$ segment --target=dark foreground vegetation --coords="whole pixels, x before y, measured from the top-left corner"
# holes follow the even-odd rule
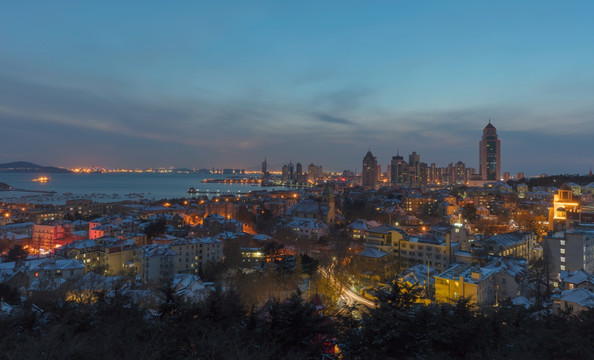
[[[158,308],[150,311],[139,307],[122,292],[100,297],[92,305],[47,299],[35,305],[28,303],[22,304],[0,318],[0,359],[11,359],[332,359],[336,358],[351,359],[586,359],[594,357],[594,311],[586,312],[577,317],[543,315],[520,307],[504,306],[495,311],[479,312],[464,301],[451,305],[414,306],[414,290],[400,288],[395,284],[392,289],[379,294],[380,306],[356,316],[344,315],[345,311],[329,316],[322,314],[313,304],[303,301],[298,293],[285,302],[271,301],[259,309],[245,309],[234,292],[215,292],[203,303],[185,303],[168,289],[163,289],[163,300]],[[340,350],[340,356],[332,353],[334,343]]]

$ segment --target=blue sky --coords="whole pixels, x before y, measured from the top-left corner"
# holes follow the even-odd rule
[[[397,149],[404,155],[417,151],[423,161],[441,166],[461,160],[474,167],[478,167],[478,142],[489,117],[502,138],[502,171],[536,173],[586,173],[594,164],[594,23],[591,19],[594,3],[587,1],[496,1],[298,1],[211,2],[195,1],[164,2],[150,1],[0,1],[0,125],[3,145],[0,149],[0,162],[28,160],[49,165],[135,167],[164,166],[257,168],[265,155],[274,169],[289,161],[322,164],[327,170],[359,169],[368,146],[384,166]]]

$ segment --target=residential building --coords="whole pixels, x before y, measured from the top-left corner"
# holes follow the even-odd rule
[[[550,261],[552,272],[557,273],[564,271],[572,271],[583,270],[589,273],[594,273],[594,230],[572,229],[573,230],[560,231],[543,237],[543,241],[545,249],[545,260]]]
[[[381,225],[376,227],[368,229],[367,232],[367,240],[365,244],[365,248],[371,248],[385,252],[389,254],[393,253],[394,246],[398,247],[398,243],[407,235],[403,230],[397,227],[390,225]]]
[[[199,238],[179,239],[169,244],[171,250],[176,254],[174,258],[174,273],[193,273],[198,274],[200,270],[205,268],[208,263],[218,263],[223,261],[223,250],[222,241],[216,238],[210,237]]]
[[[484,306],[494,305],[496,301],[495,284],[495,279],[494,274],[498,271],[494,269],[483,268],[476,266],[473,267],[465,264],[455,264],[445,271],[435,276],[435,299],[439,302],[454,302],[467,297],[473,305]]]
[[[529,232],[516,231],[507,233],[491,236],[477,242],[477,244],[483,246],[488,255],[494,256],[511,257],[527,259],[530,257],[532,251],[537,245],[537,235],[533,233]]]
[[[453,254],[459,249],[459,243],[452,243],[449,232],[445,237],[439,237],[433,234],[429,234],[414,236],[405,236],[394,242],[392,253],[396,256],[401,270],[419,264],[427,265],[441,272],[448,268],[453,261]]]
[[[559,298],[555,300],[555,305],[553,308],[553,312],[558,315],[562,312],[572,315],[576,315],[583,311],[586,311],[594,308],[594,292],[584,288],[577,288],[570,290],[565,290],[561,293]]]
[[[319,220],[306,218],[294,217],[292,221],[287,224],[286,227],[294,232],[297,237],[302,238],[313,239],[318,240],[320,237],[328,235],[328,226],[323,222]]]
[[[71,229],[69,224],[60,221],[52,224],[42,225],[34,223],[32,236],[33,246],[42,253],[48,253],[54,250],[54,249],[71,241],[70,232]]]

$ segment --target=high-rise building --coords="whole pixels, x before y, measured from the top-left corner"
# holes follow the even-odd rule
[[[458,161],[455,166],[455,184],[458,185],[462,185],[466,184],[467,179],[466,178],[466,168],[464,162],[460,161]]]
[[[267,178],[268,174],[267,169],[267,163],[266,156],[264,160],[262,163],[262,179]]]
[[[372,189],[378,189],[377,164],[377,159],[373,155],[370,150],[369,150],[363,159],[363,163],[362,176],[361,181],[362,179],[362,186]]]
[[[428,174],[429,172],[427,163],[423,162],[419,162],[419,170],[418,174],[419,174],[418,180],[419,180],[418,186],[426,186],[428,182]]]
[[[392,185],[403,186],[408,185],[408,164],[404,160],[404,158],[397,153],[397,155],[392,157],[390,169],[390,181]]]
[[[284,181],[288,181],[289,179],[289,169],[287,165],[283,165],[282,168],[282,180]]]
[[[409,155],[409,185],[412,187],[417,187],[419,182],[419,176],[420,168],[419,170],[420,160],[420,155],[413,151],[413,153]]]
[[[291,159],[288,165],[288,179],[289,181],[293,181],[294,179],[294,166]]]
[[[484,129],[482,139],[479,143],[479,162],[480,174],[483,181],[498,181],[500,177],[501,158],[500,157],[500,144],[501,140],[497,137],[496,129],[489,120],[488,124]]]
[[[296,165],[296,169],[293,180],[298,183],[302,182],[303,172],[302,164],[299,161]]]
[[[436,165],[435,163],[431,163],[429,171],[428,180],[431,183],[437,183],[438,181],[437,176]]]
[[[308,182],[312,184],[316,184],[317,180],[322,178],[323,176],[323,168],[321,165],[317,166],[313,163],[308,166]]]

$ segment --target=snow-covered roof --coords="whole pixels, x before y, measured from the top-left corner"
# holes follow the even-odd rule
[[[295,219],[286,225],[289,227],[303,229],[317,229],[326,228],[327,226],[322,222],[320,220],[304,218],[293,218]]]
[[[525,234],[520,231],[511,232],[492,236],[491,236],[484,241],[498,245],[496,246],[501,246],[505,247],[519,243],[525,240]]]
[[[457,280],[461,277],[465,278],[463,282],[477,284],[489,277],[497,272],[497,270],[483,267],[472,267],[468,265],[464,264],[454,264],[444,272],[436,276],[436,277],[453,280]],[[481,278],[474,278],[471,273],[479,273]]]
[[[524,259],[498,258],[486,264],[484,268],[496,270],[498,272],[505,271],[511,276],[515,278],[518,282],[522,280],[527,278],[528,274],[526,267],[527,261]]]
[[[62,278],[58,278],[46,279],[35,278],[30,285],[29,288],[30,291],[50,291],[59,289],[66,281],[66,280]]]
[[[424,264],[417,264],[407,269],[400,274],[399,280],[403,282],[407,282],[412,285],[417,285],[427,286],[427,278],[429,274],[429,282],[430,284],[434,282],[433,275],[435,275],[437,270]]]
[[[367,248],[355,255],[359,256],[374,258],[381,258],[388,255],[386,252],[372,248]]]
[[[586,289],[582,288],[575,289],[562,291],[561,295],[560,300],[575,303],[582,306],[589,308],[594,308],[594,293]]]
[[[167,245],[155,244],[151,244],[149,245],[144,246],[140,249],[143,251],[144,255],[148,257],[167,256],[171,256],[178,255]]]
[[[291,215],[294,213],[311,213],[318,212],[320,211],[318,203],[312,200],[303,200],[305,201],[301,201],[294,205],[287,211],[287,215]]]
[[[531,301],[527,298],[523,296],[519,296],[512,299],[512,304],[516,305],[517,306],[522,306],[527,309],[531,307],[533,305]]]
[[[259,241],[264,241],[264,242],[269,240],[273,237],[271,237],[265,234],[258,234],[253,236],[253,239]]]
[[[201,300],[205,299],[209,292],[208,288],[202,283],[197,275],[189,274],[176,274],[173,279],[172,286],[175,290],[177,295],[181,296],[187,300]]]
[[[355,230],[365,230],[369,229],[370,226],[369,226],[367,221],[363,219],[357,219],[347,226],[349,228]]]
[[[374,227],[368,229],[368,232],[371,233],[387,234],[391,232],[392,231],[400,232],[401,234],[406,235],[403,230],[394,226],[385,224],[387,225],[382,225]]]
[[[594,275],[591,274],[583,270],[572,271],[574,272],[560,271],[560,277],[563,282],[572,284],[577,285],[587,282],[594,285]]]

